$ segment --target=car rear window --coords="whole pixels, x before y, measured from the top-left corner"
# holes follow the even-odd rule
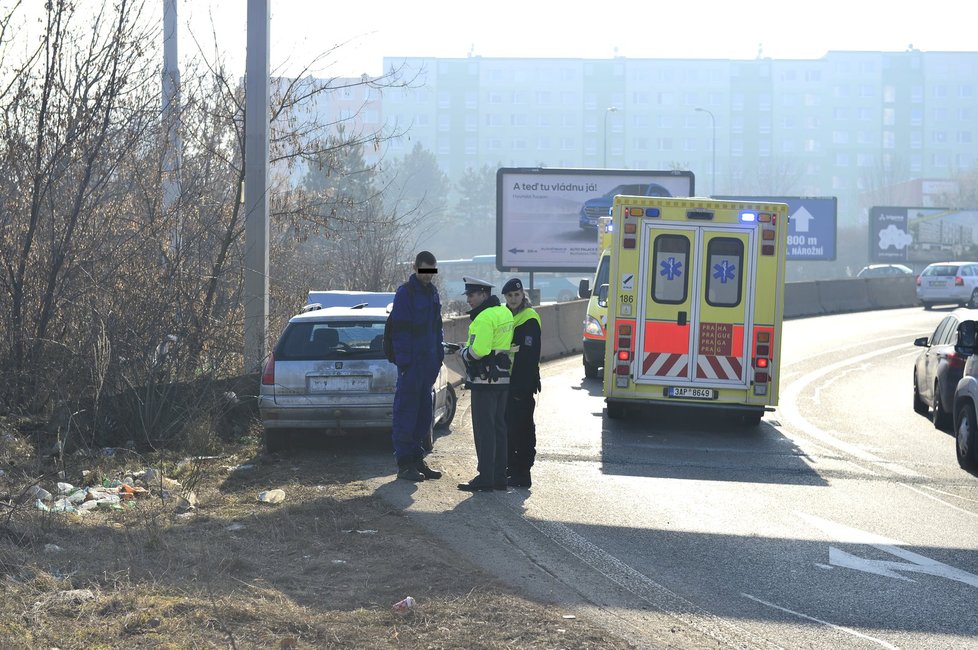
[[[953,265],[946,265],[942,266],[932,266],[925,269],[922,274],[926,276],[953,276],[957,275],[958,269],[960,267]]]
[[[290,323],[283,334],[275,350],[276,360],[333,360],[353,358],[364,359],[384,359],[383,342],[384,321],[370,320],[351,320],[349,321],[309,322]]]

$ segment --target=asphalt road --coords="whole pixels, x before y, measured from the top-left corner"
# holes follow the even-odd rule
[[[374,451],[356,459],[379,495],[505,581],[533,597],[560,601],[581,616],[594,616],[641,647],[858,648],[978,648],[978,478],[957,468],[953,437],[912,411],[913,338],[929,334],[945,312],[903,309],[796,320],[785,323],[780,407],[755,428],[743,427],[726,418],[648,411],[615,422],[604,417],[600,382],[584,380],[579,357],[547,363],[538,408],[538,454],[533,489],[470,495],[456,491],[454,484],[475,474],[467,393],[461,393],[460,409],[450,433],[438,438],[429,464],[446,469],[448,477],[418,485],[393,480],[393,462]]]

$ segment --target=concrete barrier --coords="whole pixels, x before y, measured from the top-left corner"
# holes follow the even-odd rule
[[[820,299],[817,283],[813,282],[794,282],[786,284],[784,295],[784,318],[791,318],[824,314]]]
[[[902,276],[900,277],[874,278],[866,280],[869,299],[871,308],[878,309],[918,306],[920,303],[916,295],[916,276]]]
[[[859,311],[869,309],[870,305],[867,289],[866,280],[860,279],[848,279],[844,280],[837,280],[817,281],[819,301],[825,313],[835,313]]]

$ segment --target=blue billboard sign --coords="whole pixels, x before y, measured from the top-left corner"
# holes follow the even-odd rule
[[[788,204],[789,226],[787,238],[787,260],[796,261],[832,261],[836,259],[837,221],[837,197],[788,197],[766,196],[716,196],[711,198],[747,201],[764,201]]]

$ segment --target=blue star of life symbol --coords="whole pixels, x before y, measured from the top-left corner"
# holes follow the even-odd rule
[[[674,257],[669,257],[668,259],[660,263],[661,267],[660,275],[667,277],[668,280],[673,280],[682,274],[682,268],[683,264]]]
[[[728,280],[733,280],[735,276],[736,266],[725,260],[723,261],[714,265],[714,272],[713,277],[720,280],[721,284],[726,284]]]

